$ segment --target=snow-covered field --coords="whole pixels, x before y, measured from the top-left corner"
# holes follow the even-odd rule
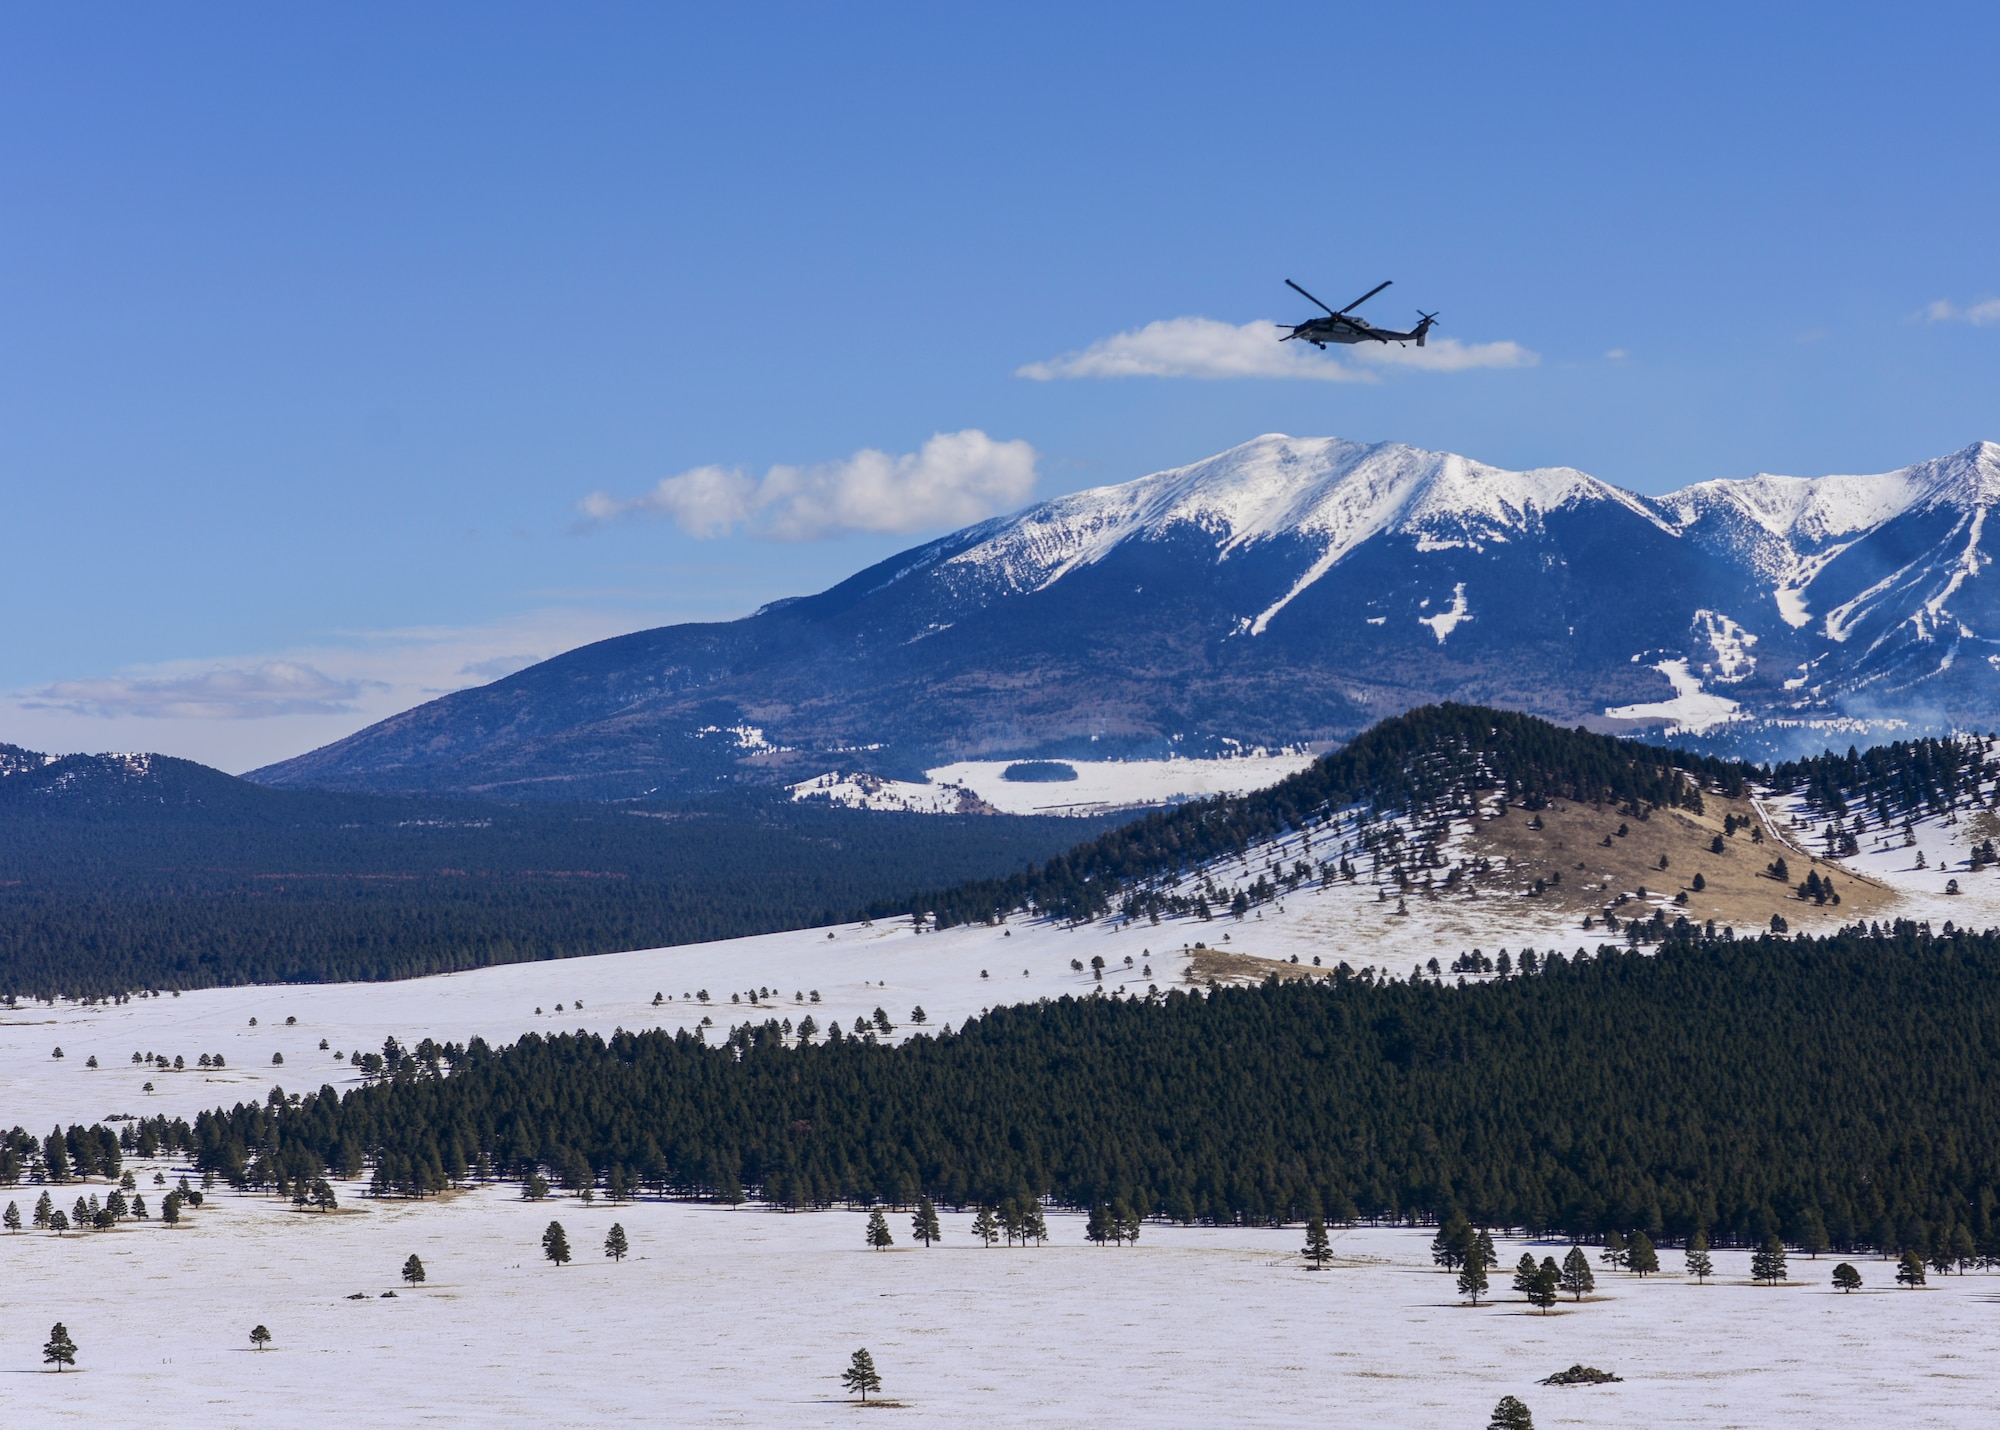
[[[1301,1267],[1302,1230],[1145,1227],[1138,1247],[1087,1246],[1080,1217],[1054,1214],[1042,1248],[980,1247],[965,1215],[944,1213],[945,1241],[928,1251],[909,1241],[907,1216],[891,1215],[895,1249],[867,1251],[859,1212],[786,1213],[675,1203],[528,1203],[492,1185],[434,1202],[370,1202],[346,1188],[340,1213],[295,1213],[267,1199],[218,1191],[177,1230],[146,1223],[107,1233],[0,1236],[0,1360],[10,1426],[196,1423],[204,1426],[838,1424],[864,1413],[845,1401],[837,1378],[855,1347],[870,1349],[899,1422],[969,1425],[1336,1425],[1478,1430],[1503,1393],[1523,1398],[1542,1427],[1990,1426],[2000,1384],[1994,1361],[1995,1276],[1935,1277],[1927,1290],[1894,1290],[1888,1262],[1860,1261],[1866,1289],[1845,1297],[1827,1286],[1833,1260],[1793,1258],[1791,1286],[1747,1285],[1747,1254],[1718,1252],[1716,1283],[1600,1271],[1597,1297],[1542,1317],[1511,1296],[1473,1309],[1429,1263],[1426,1230],[1335,1230],[1336,1263],[1318,1274]],[[58,1319],[80,1347],[77,1373],[40,1374],[40,1348]],[[1535,1382],[1578,1361],[1618,1373],[1616,1386],[1553,1388]],[[549,1219],[562,1220],[577,1260],[557,1269],[538,1255]],[[614,1265],[599,1250],[612,1221],[627,1229],[632,1255]],[[414,1252],[429,1272],[422,1288],[398,1287],[398,1268]],[[252,1351],[247,1332],[260,1323],[273,1333],[269,1350]],[[1501,1242],[1505,1267],[1524,1246]]]
[[[909,1015],[922,1006],[930,1029],[998,1004],[1094,993],[1092,958],[1105,959],[1104,993],[1128,997],[1185,985],[1193,943],[1254,957],[1370,967],[1401,977],[1434,956],[1446,964],[1466,949],[1594,947],[1604,935],[1580,931],[1573,912],[1504,894],[1418,905],[1404,917],[1365,877],[1358,883],[1308,884],[1241,919],[1098,922],[1074,928],[1017,915],[1002,927],[972,926],[916,933],[908,920],[846,925],[671,948],[514,965],[400,982],[240,987],[98,1005],[27,1003],[0,1011],[0,1126],[88,1122],[112,1115],[184,1114],[265,1094],[274,1082],[293,1092],[358,1083],[358,1070],[335,1055],[380,1050],[385,1039],[508,1042],[527,1032],[695,1027],[709,1017],[714,1035],[746,1020],[836,1018],[847,1028],[883,1007],[903,1037],[918,1030]],[[1917,846],[1883,848],[1846,862],[1899,890],[1894,916],[1981,927],[2000,925],[2000,869],[1973,874],[1964,867],[1976,825],[1970,815],[1954,826],[1936,819],[1917,825]],[[1342,847],[1322,834],[1309,850],[1296,833],[1214,869],[1219,883],[1244,886],[1275,862],[1332,858]],[[1835,927],[1842,913],[1801,904],[1790,914],[1795,930]],[[185,1060],[179,1072],[130,1061],[134,1052]],[[1775,822],[1799,816],[1795,803],[1764,803]],[[199,1069],[199,1055],[219,1053],[224,1070]],[[1786,829],[1789,837],[1810,849],[1812,831]],[[1963,893],[1943,893],[1953,877]]]
[[[864,1251],[859,1213],[787,1214],[676,1203],[524,1204],[510,1188],[484,1187],[422,1203],[373,1202],[347,1187],[341,1212],[323,1217],[221,1189],[178,1230],[144,1223],[101,1234],[0,1236],[0,1356],[8,1424],[51,1425],[194,1415],[205,1425],[401,1423],[818,1423],[851,1414],[836,1379],[854,1347],[868,1345],[906,1419],[953,1424],[1287,1424],[1311,1417],[1367,1426],[1481,1426],[1499,1395],[1518,1394],[1545,1426],[1988,1425],[2000,1390],[1993,1328],[2000,1283],[1992,1275],[1940,1278],[1924,1291],[1892,1291],[1888,1263],[1861,1262],[1867,1291],[1843,1298],[1824,1285],[1831,1261],[1794,1260],[1795,1286],[1747,1286],[1744,1253],[1718,1253],[1721,1285],[1604,1274],[1597,1300],[1540,1318],[1513,1301],[1473,1310],[1428,1263],[1428,1232],[1361,1228],[1336,1234],[1337,1266],[1319,1275],[1299,1268],[1301,1230],[1147,1227],[1139,1248],[1087,1247],[1079,1218],[1053,1215],[1047,1248],[978,1248],[962,1215],[946,1214],[947,1242],[929,1252],[907,1245],[907,1217],[892,1218],[897,1250]],[[358,1079],[339,1054],[424,1038],[511,1040],[530,1030],[684,1027],[810,1015],[849,1026],[881,1005],[907,1037],[919,1004],[932,1028],[1007,1001],[1094,993],[1093,956],[1113,997],[1184,985],[1195,940],[1232,953],[1408,972],[1412,963],[1480,947],[1595,944],[1558,908],[1497,893],[1400,916],[1366,879],[1291,892],[1247,917],[1068,927],[1036,920],[917,933],[906,920],[501,968],[408,982],[221,989],[109,1005],[0,1008],[0,1124],[31,1127],[200,1108]],[[1900,891],[1896,917],[2000,924],[2000,873],[1965,868],[1991,817],[1965,810],[1884,839],[1848,862]],[[1212,871],[1221,884],[1243,886],[1272,863],[1339,854],[1340,838],[1322,830],[1309,852],[1297,834]],[[78,1375],[34,1375],[49,1326],[62,1319],[83,1350]],[[1625,1376],[1615,1387],[1547,1388],[1533,1382],[1578,1360]],[[568,1226],[578,1263],[558,1271],[537,1258],[538,1235],[552,1216]],[[1765,801],[1767,816],[1804,848],[1818,832],[1794,802]],[[411,1251],[425,1259],[429,1284],[382,1300]],[[629,1231],[634,1256],[614,1266],[596,1252],[613,1219]],[[246,1333],[261,1322],[277,1337],[269,1352],[251,1352]],[[130,1059],[135,1052],[185,1060],[180,1073]],[[0,1189],[27,1214],[40,1187]],[[1802,906],[1795,928],[1839,919]],[[223,1071],[196,1069],[202,1053],[224,1055]],[[1503,1245],[1502,1290],[1520,1245]]]
[[[928,783],[890,780],[866,774],[827,774],[790,787],[794,799],[821,799],[844,807],[928,813],[951,813],[982,806],[1001,813],[1079,816],[1255,790],[1274,784],[1310,765],[1315,757],[1307,753],[1255,751],[1227,758],[1112,761],[1063,760],[1077,774],[1074,780],[1043,782],[1003,779],[1012,761],[967,761],[927,771]]]

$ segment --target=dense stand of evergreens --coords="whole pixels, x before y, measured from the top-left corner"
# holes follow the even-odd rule
[[[1981,784],[2000,778],[2000,762],[1992,759],[1994,739],[1990,736],[1965,735],[1896,742],[1859,751],[1852,747],[1842,756],[1833,753],[1779,764],[1770,771],[1769,781],[1777,790],[1800,793],[1814,808],[1835,817],[1861,812],[1874,815],[1878,825],[1947,812],[1982,798]]]
[[[1103,825],[1072,820],[867,813],[788,803],[778,792],[744,792],[680,807],[502,805],[267,790],[194,767],[101,798],[51,797],[0,779],[0,994],[83,997],[239,983],[401,978],[501,963],[709,940],[835,921],[868,903],[936,883],[1017,868]]]
[[[1186,1220],[1447,1217],[1588,1235],[1619,1229],[1758,1245],[1773,1232],[1807,1244],[1924,1248],[1968,1238],[1990,1257],[2000,1246],[2000,934],[1938,936],[1902,925],[1823,938],[1671,941],[1655,956],[1616,950],[1527,960],[1537,972],[1462,988],[1349,976],[1136,1001],[1092,998],[997,1010],[960,1028],[892,1047],[851,1038],[802,1046],[777,1023],[736,1028],[714,1047],[684,1033],[530,1036],[507,1048],[420,1045],[375,1084],[338,1096],[332,1089],[127,1129],[126,1150],[175,1149],[244,1186],[298,1187],[328,1172],[372,1176],[378,1192],[422,1194],[477,1174],[698,1196],[760,1195],[782,1205],[932,1199],[962,1205],[1037,1196],[1084,1208],[1124,1201],[1148,1214]],[[10,1176],[37,1168],[37,1139],[17,1133]],[[69,1133],[71,1162],[106,1154],[81,1128]]]
[[[1121,893],[1145,881],[1177,876],[1289,829],[1304,828],[1357,804],[1384,813],[1419,812],[1427,816],[1465,811],[1473,798],[1501,793],[1529,810],[1559,798],[1633,807],[1700,806],[1704,784],[1734,798],[1759,771],[1750,766],[1560,727],[1529,715],[1449,703],[1424,707],[1382,722],[1304,771],[1262,792],[1195,802],[1124,825],[1041,865],[1004,878],[981,880],[873,906],[871,914],[933,911],[941,926],[986,920],[1020,908],[1078,920],[1111,913]]]

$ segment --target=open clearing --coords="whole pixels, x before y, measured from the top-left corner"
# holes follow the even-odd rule
[[[494,1185],[428,1203],[366,1201],[345,1187],[342,1201],[363,1215],[323,1217],[219,1190],[177,1230],[149,1223],[110,1233],[0,1237],[0,1349],[9,1424],[62,1426],[183,1420],[220,1427],[464,1424],[844,1424],[862,1412],[843,1402],[837,1377],[855,1347],[871,1349],[902,1423],[994,1425],[1269,1425],[1311,1423],[1479,1430],[1501,1394],[1520,1395],[1543,1427],[1985,1426],[2000,1393],[1994,1357],[2000,1278],[1975,1273],[1893,1291],[1889,1263],[1861,1261],[1865,1292],[1843,1297],[1826,1286],[1833,1260],[1793,1258],[1794,1285],[1746,1285],[1747,1252],[1718,1252],[1719,1284],[1600,1271],[1598,1297],[1544,1318],[1512,1296],[1476,1309],[1458,1303],[1450,1278],[1429,1266],[1427,1230],[1335,1230],[1335,1265],[1317,1274],[1301,1267],[1302,1230],[1147,1227],[1137,1248],[1087,1246],[1080,1216],[1051,1215],[1048,1246],[980,1248],[964,1215],[944,1213],[945,1243],[927,1251],[908,1241],[908,1216],[891,1213],[894,1250],[866,1251],[860,1212],[792,1214],[681,1203],[525,1202]],[[38,1349],[59,1318],[80,1346],[79,1374],[41,1374]],[[1618,1386],[1551,1388],[1534,1382],[1577,1361],[1618,1372]],[[563,1221],[577,1261],[559,1270],[539,1258],[539,1236],[551,1217]],[[613,1220],[627,1228],[633,1255],[614,1265],[599,1250]],[[397,1270],[414,1251],[430,1273],[421,1289],[397,1288]],[[252,1352],[247,1332],[261,1322],[275,1335],[269,1351]],[[1525,1244],[1502,1242],[1504,1268]]]

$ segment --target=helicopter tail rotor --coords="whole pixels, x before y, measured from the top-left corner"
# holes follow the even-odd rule
[[[1415,341],[1420,348],[1424,346],[1428,332],[1434,324],[1437,316],[1435,312],[1428,314],[1419,309],[1420,321],[1416,330]]]

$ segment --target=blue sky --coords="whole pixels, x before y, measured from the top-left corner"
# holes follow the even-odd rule
[[[241,769],[318,744],[402,706],[593,637],[678,619],[724,618],[831,581],[968,514],[1194,460],[1265,431],[1414,442],[1510,466],[1566,464],[1645,492],[1716,476],[1882,470],[2000,435],[2000,119],[1989,90],[2000,12],[1976,6],[1388,7],[359,5],[11,7],[0,13],[0,485],[6,511],[0,738],[51,749],[157,748]],[[1355,365],[1361,381],[1255,376],[1032,377],[1151,325],[1169,371],[1213,371],[1253,320],[1306,316],[1285,276],[1338,303],[1392,277],[1367,314],[1397,324],[1438,308],[1449,370]]]

